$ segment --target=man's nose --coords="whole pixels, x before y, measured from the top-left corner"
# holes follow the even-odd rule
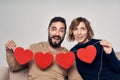
[[[60,31],[58,29],[56,32],[56,35],[60,35]]]

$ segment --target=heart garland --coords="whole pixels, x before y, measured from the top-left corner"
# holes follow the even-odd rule
[[[22,65],[28,63],[30,60],[31,62],[31,60],[33,56],[33,52],[31,50],[27,49],[25,51],[22,47],[18,47],[14,50],[14,54],[15,58],[20,65]]]
[[[90,45],[85,48],[80,48],[77,52],[77,56],[81,61],[91,64],[95,58],[96,56],[96,52],[97,52],[95,47],[92,45]]]
[[[65,69],[67,69],[73,64],[75,59],[75,54],[74,56],[73,52],[67,52],[65,53],[60,53],[56,55],[56,61],[58,64],[60,66]]]
[[[54,59],[52,54],[50,53],[46,53],[38,52],[34,55],[34,59],[36,63],[40,68],[45,69],[49,67],[52,63]]]
[[[77,56],[81,61],[91,64],[94,60],[95,59],[97,50],[96,49],[93,45],[90,45],[85,48],[81,48],[78,50],[77,51]],[[45,69],[49,67],[53,62],[54,58],[52,54],[48,52],[48,53],[37,52],[36,54],[35,52],[34,58],[35,62],[40,68]],[[25,64],[31,61],[33,57],[33,52],[31,50],[27,49],[25,50],[21,47],[17,47],[14,51],[14,55],[17,62],[21,65]],[[57,64],[63,68],[66,69],[70,68],[70,66],[74,63],[75,57],[74,53],[72,52],[68,52],[64,53],[61,53],[57,54],[55,59],[56,59]]]

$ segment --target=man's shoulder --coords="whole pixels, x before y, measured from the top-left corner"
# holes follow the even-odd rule
[[[48,43],[44,41],[43,42],[39,42],[31,44],[30,46],[42,45],[46,45]]]
[[[48,42],[46,41],[42,41],[44,42],[39,42],[31,44],[30,47],[32,49],[37,48],[42,49],[47,48],[48,44]],[[62,46],[62,51],[66,51],[65,52],[69,50],[67,48]]]
[[[44,51],[46,46],[47,42],[39,42],[31,44],[29,48],[30,48],[30,50],[34,51],[32,52]]]
[[[30,48],[41,47],[45,46],[47,43],[48,42],[43,41],[45,42],[40,42],[34,43],[30,45]]]

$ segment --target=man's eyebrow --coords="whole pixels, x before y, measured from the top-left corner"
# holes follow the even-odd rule
[[[65,27],[61,27],[60,29],[65,29]]]
[[[56,28],[56,26],[51,26],[51,28]]]
[[[56,26],[51,26],[52,28],[56,28]]]

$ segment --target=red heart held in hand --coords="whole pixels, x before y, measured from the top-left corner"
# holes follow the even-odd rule
[[[56,61],[58,65],[65,69],[67,69],[74,63],[75,57],[74,53],[70,52],[65,52],[67,53],[58,53],[56,56]]]
[[[38,52],[34,55],[34,59],[36,63],[40,68],[45,69],[49,67],[53,62],[54,58],[52,54],[48,52],[48,53],[43,54],[42,52]]]
[[[92,63],[96,56],[96,52],[97,52],[95,47],[92,45],[90,45],[85,48],[80,48],[77,52],[77,56],[80,60],[90,64]]]
[[[33,56],[33,52],[31,50],[27,49],[25,50],[21,47],[17,47],[14,51],[14,55],[17,62],[21,65],[28,63],[32,58]]]

